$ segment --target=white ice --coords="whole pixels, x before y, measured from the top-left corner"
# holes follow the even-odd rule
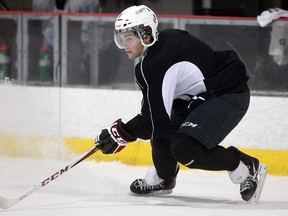
[[[230,180],[226,172],[188,171],[181,170],[178,176],[176,188],[172,194],[160,197],[146,197],[132,196],[129,191],[130,184],[134,179],[145,176],[147,167],[133,167],[124,165],[118,162],[101,163],[94,161],[84,161],[36,192],[9,209],[0,210],[0,216],[85,216],[156,216],[164,215],[169,216],[205,216],[209,215],[228,216],[288,216],[288,177],[267,176],[260,202],[256,205],[247,204],[240,200],[239,185],[234,185]],[[33,185],[41,182],[52,174],[70,163],[66,161],[42,159],[40,160],[30,159],[0,158],[0,195],[9,198],[16,197]]]

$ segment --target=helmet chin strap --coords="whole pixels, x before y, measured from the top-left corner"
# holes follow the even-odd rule
[[[143,46],[143,49],[141,55],[142,56],[146,54],[148,47],[153,46],[151,45],[155,45],[153,44],[158,40],[153,39],[153,41],[149,44],[145,44],[142,38],[140,38],[141,42]]]
[[[146,53],[148,48],[147,44],[146,46],[143,46],[143,50],[142,51],[141,56],[144,56]]]

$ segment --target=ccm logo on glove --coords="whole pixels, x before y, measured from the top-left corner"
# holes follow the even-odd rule
[[[125,130],[125,124],[120,120],[122,119],[119,119],[116,121],[110,126],[102,130],[99,136],[97,136],[95,140],[95,144],[98,144],[101,151],[105,154],[114,154],[121,151],[124,147],[125,148],[129,141],[130,142],[135,141],[137,138]]]
[[[117,130],[117,128],[112,126],[111,131],[112,135],[113,135],[117,142],[124,144],[125,144],[128,142],[126,141],[122,138]]]

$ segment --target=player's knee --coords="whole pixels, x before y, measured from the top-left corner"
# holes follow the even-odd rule
[[[200,159],[202,154],[201,151],[201,144],[195,139],[187,135],[182,134],[180,135],[176,135],[173,139],[171,145],[171,149],[175,159],[183,165],[190,168],[194,168],[194,164]]]

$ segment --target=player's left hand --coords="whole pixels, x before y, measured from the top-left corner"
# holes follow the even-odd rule
[[[132,142],[136,140],[136,137],[128,133],[124,128],[124,123],[120,120],[122,119],[118,119],[110,126],[102,130],[100,134],[95,139],[95,144],[98,144],[101,151],[105,154],[114,154],[119,152],[124,148],[127,146],[128,142]]]

